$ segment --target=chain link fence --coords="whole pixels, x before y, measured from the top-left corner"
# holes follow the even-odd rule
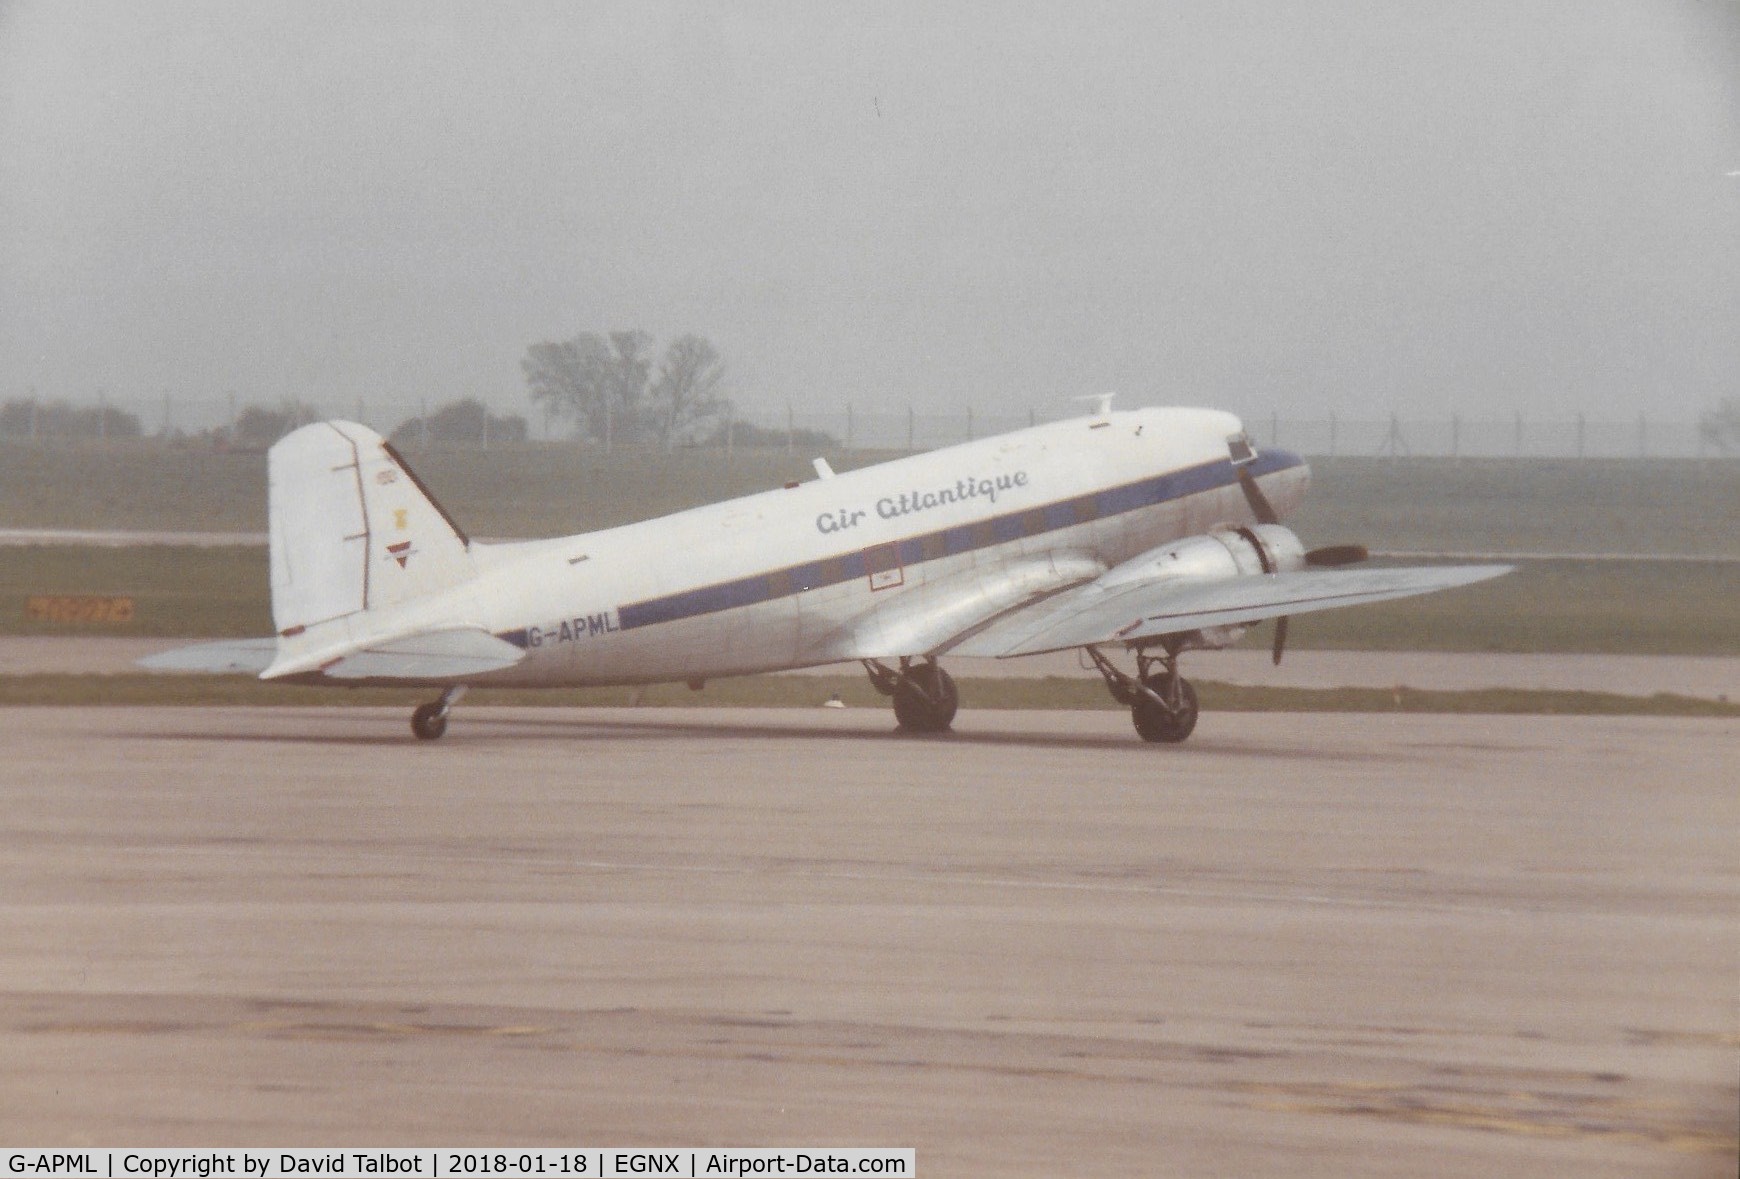
[[[279,433],[304,421],[336,416],[359,421],[407,446],[479,447],[572,441],[571,425],[533,406],[523,414],[482,410],[469,416],[452,414],[452,406],[416,399],[368,399],[298,403],[287,406],[250,404],[234,396],[202,397],[165,396],[150,402],[113,403],[104,396],[78,403],[25,394],[0,404],[0,440],[44,444],[142,437],[213,447],[264,447]],[[1723,447],[1695,422],[1649,418],[1535,418],[1521,412],[1506,418],[1447,416],[1431,418],[1296,417],[1273,414],[1244,417],[1257,444],[1281,447],[1309,456],[1609,458],[1707,458],[1740,455]],[[946,412],[843,406],[836,409],[738,410],[700,426],[685,445],[715,448],[773,448],[804,452],[869,450],[891,452],[924,451],[1083,414],[1079,408],[1012,411],[965,408]],[[608,446],[605,439],[588,439],[588,445]]]
[[[1451,416],[1443,418],[1297,418],[1272,414],[1243,417],[1246,427],[1258,444],[1288,449],[1310,457],[1338,456],[1509,457],[1559,458],[1718,457],[1726,453],[1694,422],[1652,419],[1643,414],[1629,421],[1589,418],[1531,418],[1520,413],[1504,419]],[[768,430],[794,437],[819,433],[837,440],[841,449],[925,450],[1078,415],[1065,412],[987,413],[966,409],[950,414],[845,410],[824,413],[788,411],[782,419],[758,423],[758,437]]]

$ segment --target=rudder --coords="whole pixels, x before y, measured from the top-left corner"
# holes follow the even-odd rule
[[[386,609],[453,587],[474,575],[469,539],[433,498],[390,443],[365,426],[345,421],[327,421],[302,427],[278,441],[268,453],[268,505],[273,618],[279,635],[289,636],[366,611]]]

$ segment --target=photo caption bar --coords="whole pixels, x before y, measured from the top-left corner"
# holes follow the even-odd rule
[[[257,1149],[14,1149],[0,1152],[0,1179],[14,1176],[69,1179],[291,1179],[295,1177],[474,1179],[481,1177],[642,1177],[649,1176],[712,1177],[839,1175],[913,1177],[916,1173],[914,1148],[817,1147],[813,1148],[623,1148]]]

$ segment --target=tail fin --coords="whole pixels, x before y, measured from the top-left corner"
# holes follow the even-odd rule
[[[388,442],[369,428],[347,421],[327,421],[300,428],[276,442],[268,454],[270,555],[273,619],[279,635],[287,637],[367,611],[384,609],[449,588],[474,576],[470,542]]]

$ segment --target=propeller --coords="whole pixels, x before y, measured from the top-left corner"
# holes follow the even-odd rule
[[[1280,517],[1261,489],[1247,464],[1237,466],[1237,475],[1240,486],[1258,522],[1262,524],[1280,524]]]
[[[1370,556],[1365,546],[1356,544],[1337,544],[1313,549],[1304,554],[1305,564],[1310,567],[1333,568],[1362,562]],[[1237,465],[1237,476],[1242,491],[1258,522],[1262,524],[1280,524],[1280,517],[1250,471],[1249,463]],[[1276,620],[1272,649],[1272,659],[1275,666],[1281,663],[1288,635],[1289,616],[1281,616]]]

